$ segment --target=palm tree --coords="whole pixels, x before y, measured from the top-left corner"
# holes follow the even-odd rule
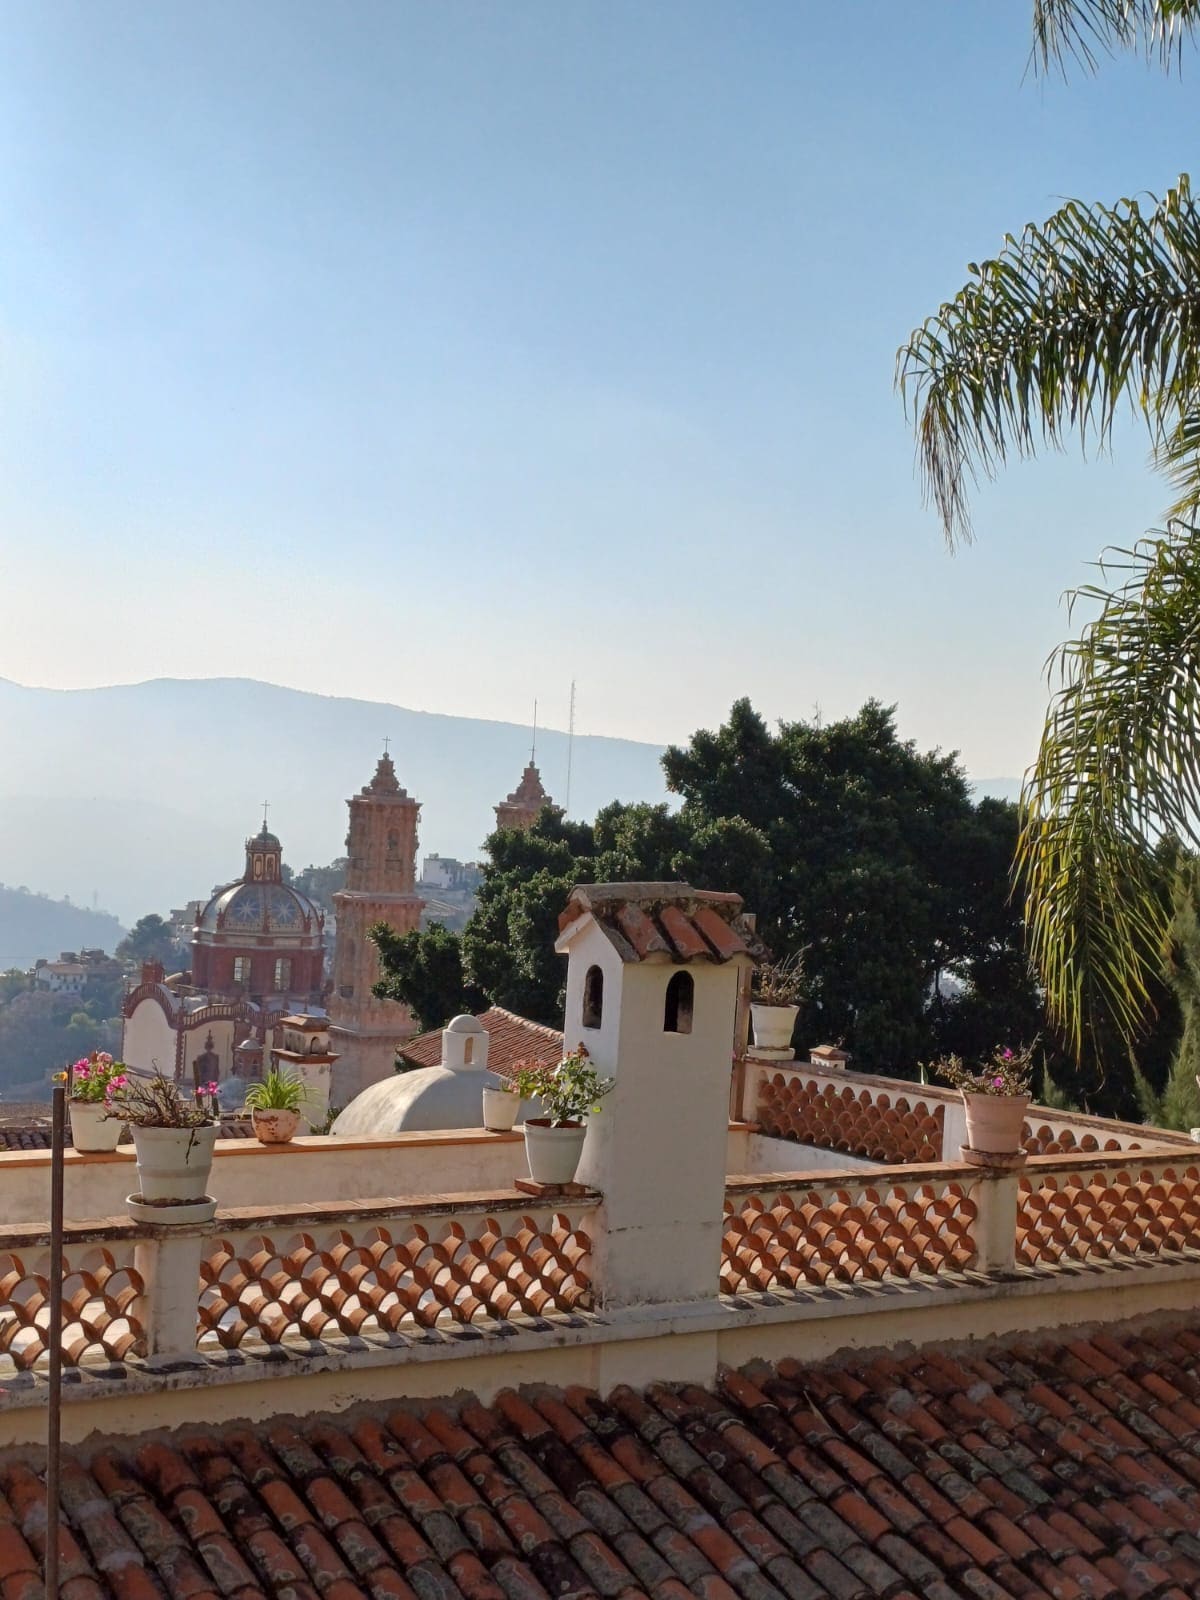
[[[1167,833],[1200,847],[1200,215],[1185,174],[1162,196],[1100,204],[1066,203],[1046,222],[1008,237],[996,258],[970,267],[971,281],[912,334],[898,354],[897,381],[915,427],[920,475],[952,545],[971,539],[968,490],[1007,462],[1069,441],[1105,448],[1123,406],[1144,417],[1157,460],[1173,486],[1164,528],[1101,560],[1101,581],[1071,597],[1097,609],[1093,619],[1051,659],[1053,694],[1036,762],[1026,779],[1016,873],[1026,898],[1031,949],[1045,985],[1048,1010],[1077,1054],[1106,1027],[1134,1037],[1149,1008],[1148,975],[1158,966],[1168,918],[1153,845]],[[1139,49],[1172,67],[1200,19],[1200,0],[1034,0],[1034,63],[1042,71],[1074,61],[1091,70],[1108,50]]]

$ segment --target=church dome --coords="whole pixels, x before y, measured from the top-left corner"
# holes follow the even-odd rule
[[[279,933],[300,935],[319,927],[321,914],[312,900],[288,884],[240,882],[226,888],[209,900],[197,922],[198,929],[207,932],[249,933],[267,935]]]

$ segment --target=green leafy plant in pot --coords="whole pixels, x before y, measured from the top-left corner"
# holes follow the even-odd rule
[[[600,1113],[600,1101],[613,1089],[615,1079],[601,1078],[592,1064],[585,1046],[580,1044],[559,1063],[553,1066],[525,1063],[503,1075],[521,1100],[538,1099],[545,1115],[525,1119],[524,1128],[526,1151],[531,1176],[535,1182],[551,1185],[573,1183],[581,1159],[588,1117]]]
[[[138,1220],[177,1224],[211,1220],[217,1203],[207,1192],[215,1143],[219,1129],[216,1117],[216,1081],[205,1085],[194,1095],[185,1094],[174,1081],[157,1072],[149,1079],[130,1077],[123,1096],[122,1115],[131,1126],[136,1150],[139,1192],[126,1198],[131,1214]]]
[[[273,1067],[262,1080],[251,1083],[245,1096],[245,1107],[249,1109],[256,1138],[264,1145],[286,1144],[294,1137],[299,1126],[301,1111],[308,1098],[306,1088],[298,1077]]]

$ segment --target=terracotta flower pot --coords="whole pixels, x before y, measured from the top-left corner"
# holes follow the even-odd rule
[[[520,1096],[510,1091],[499,1088],[483,1087],[482,1092],[482,1111],[484,1128],[491,1131],[512,1131],[521,1103]]]
[[[1017,1154],[1022,1150],[1025,1113],[1031,1099],[1028,1094],[1012,1096],[979,1094],[963,1091],[968,1147],[973,1150],[994,1154]]]
[[[535,1182],[546,1184],[567,1184],[573,1182],[581,1159],[587,1129],[582,1123],[559,1127],[553,1126],[545,1119],[531,1119],[524,1123],[524,1134],[527,1158],[531,1177]]]
[[[211,1123],[193,1128],[133,1127],[140,1193],[131,1197],[131,1210],[143,1221],[148,1211],[156,1222],[173,1223],[205,1220],[215,1214],[216,1202],[207,1195],[214,1146],[219,1130],[217,1124]]]
[[[795,1005],[768,1005],[756,1002],[751,1002],[751,1013],[755,1046],[763,1049],[780,1050],[791,1050],[792,1038],[799,1007]]]
[[[82,1153],[111,1153],[116,1148],[125,1124],[117,1117],[107,1115],[108,1109],[104,1101],[85,1101],[69,1100],[69,1108],[72,1144],[76,1151]]]
[[[255,1135],[260,1143],[266,1145],[286,1144],[292,1140],[299,1128],[300,1116],[299,1111],[283,1109],[256,1109],[251,1110],[251,1120]]]

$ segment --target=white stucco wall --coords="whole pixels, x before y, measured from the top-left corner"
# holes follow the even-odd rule
[[[606,1305],[634,1304],[655,1298],[684,1300],[711,1294],[719,1263],[728,1140],[729,1087],[739,964],[696,961],[683,965],[658,959],[624,963],[598,925],[589,918],[572,934],[568,929],[569,957],[564,1039],[567,1050],[582,1038],[603,1074],[615,1077],[615,1087],[590,1125],[578,1177],[606,1194],[596,1234],[597,1282],[604,1282]],[[666,985],[682,970],[694,980],[693,1021],[689,1034],[663,1031]],[[604,974],[603,1013],[598,1030],[581,1026],[585,973],[595,964]]]
[[[152,1072],[157,1068],[167,1075],[172,1075],[175,1067],[175,1034],[161,1006],[155,1000],[147,999],[141,1001],[124,1023],[121,1057],[126,1064],[144,1073]]]
[[[490,1134],[480,1130],[453,1136],[407,1135],[381,1140],[334,1140],[323,1137],[297,1139],[289,1146],[263,1147],[254,1140],[219,1141],[216,1146],[211,1190],[221,1206],[287,1205],[510,1189],[514,1178],[528,1176],[521,1135]],[[124,1146],[113,1155],[83,1156],[68,1151],[65,1168],[65,1214],[69,1220],[123,1216],[125,1197],[137,1188],[133,1149]],[[0,1153],[0,1217],[13,1224],[44,1221],[49,1213],[49,1154],[41,1151]]]

